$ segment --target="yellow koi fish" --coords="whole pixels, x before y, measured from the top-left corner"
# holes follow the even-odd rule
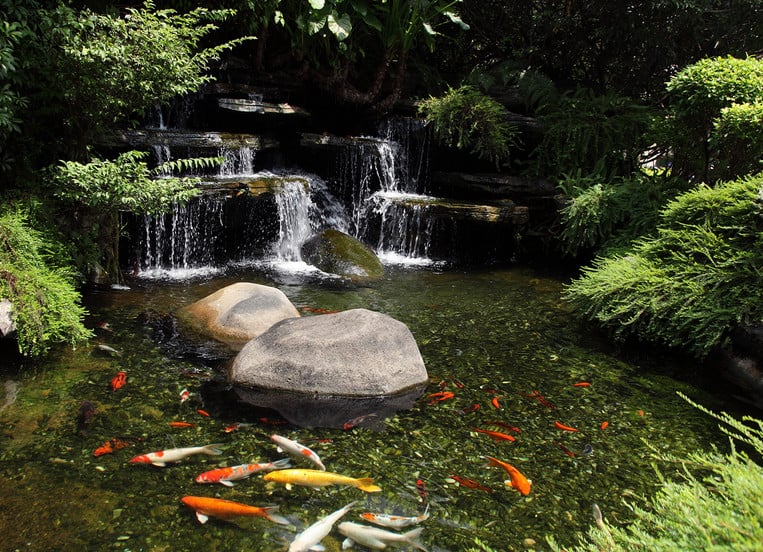
[[[316,488],[332,485],[346,485],[355,487],[365,492],[376,492],[381,491],[380,487],[374,484],[372,478],[355,478],[321,470],[305,469],[284,469],[268,473],[262,478],[266,481],[271,481],[285,484],[287,489],[291,489],[292,485],[306,486]]]

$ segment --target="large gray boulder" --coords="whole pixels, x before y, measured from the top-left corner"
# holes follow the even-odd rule
[[[179,312],[179,316],[199,332],[227,344],[235,350],[239,350],[245,343],[264,332],[274,324],[285,319],[300,316],[299,312],[282,291],[276,288],[252,283],[240,282],[228,286],[186,307]]]
[[[338,313],[283,320],[246,344],[235,359],[229,371],[229,382],[235,386],[252,387],[312,394],[363,397],[394,395],[428,381],[428,375],[414,337],[406,325],[384,314],[363,309],[354,309]]]

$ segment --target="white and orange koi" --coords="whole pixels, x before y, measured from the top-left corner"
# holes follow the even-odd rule
[[[198,454],[215,455],[219,455],[223,452],[217,447],[222,446],[222,444],[212,444],[204,446],[190,447],[169,449],[140,455],[134,457],[128,462],[134,464],[151,464],[159,467],[163,467],[170,463],[175,463],[189,456]]]
[[[219,483],[225,486],[231,487],[235,484],[232,482],[247,478],[254,473],[270,471],[287,468],[291,467],[290,459],[281,459],[276,461],[265,463],[253,463],[215,469],[202,473],[196,477],[195,482],[200,483]]]
[[[398,529],[421,523],[429,518],[429,505],[427,505],[426,509],[421,515],[408,517],[404,516],[378,513],[366,512],[360,514],[360,517],[370,522],[380,526]]]
[[[271,438],[277,445],[278,452],[285,452],[297,458],[304,458],[316,465],[321,470],[325,471],[326,469],[319,456],[311,449],[295,441],[289,439],[285,437],[273,434]]]

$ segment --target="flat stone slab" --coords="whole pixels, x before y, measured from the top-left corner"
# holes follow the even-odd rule
[[[245,345],[235,359],[229,371],[229,383],[237,386],[315,394],[354,397],[384,396],[397,394],[428,381],[428,375],[414,337],[406,325],[384,314],[364,309],[353,309],[339,313],[282,320]]]

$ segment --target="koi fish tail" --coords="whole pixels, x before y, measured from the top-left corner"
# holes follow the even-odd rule
[[[272,522],[283,525],[290,525],[291,523],[289,520],[282,516],[274,513],[273,512],[278,509],[278,506],[272,506],[263,508],[265,518]]]
[[[283,458],[285,459],[280,459],[272,462],[274,470],[275,469],[284,469],[292,467],[292,465],[289,458]]]
[[[486,467],[503,467],[503,464],[497,459],[493,457],[489,456],[484,456],[485,460],[487,460]]]
[[[371,478],[357,478],[355,486],[359,489],[366,492],[378,492],[382,490],[379,486],[374,484],[374,480]]]
[[[208,455],[220,455],[224,452],[217,447],[225,446],[221,443],[216,444],[212,444],[202,447],[202,453]]]
[[[424,530],[424,527],[420,527],[402,534],[401,536],[403,541],[419,550],[427,552],[427,548],[419,541],[420,536]]]

